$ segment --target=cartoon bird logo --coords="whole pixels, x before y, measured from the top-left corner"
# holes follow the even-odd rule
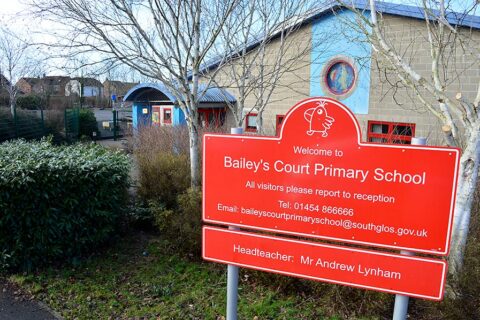
[[[309,129],[306,133],[309,135],[312,135],[317,132],[322,134],[322,137],[327,137],[328,135],[327,131],[331,128],[333,121],[334,123],[334,118],[328,116],[325,106],[326,101],[321,100],[316,107],[311,108],[305,111],[304,116],[305,120],[309,123]]]

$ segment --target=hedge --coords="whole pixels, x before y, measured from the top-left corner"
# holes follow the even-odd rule
[[[17,108],[25,109],[30,110],[36,110],[45,109],[46,103],[44,98],[38,95],[27,95],[23,96],[19,96],[16,101],[16,104]]]
[[[95,115],[93,111],[89,109],[80,109],[79,112],[79,136],[82,137],[82,136],[92,138],[93,136],[93,132],[98,132],[97,121]]]
[[[17,141],[0,144],[0,255],[0,261],[5,266],[27,270],[54,263],[60,263],[75,259],[88,252],[109,239],[116,230],[127,200],[127,190],[129,183],[129,160],[127,156],[118,152],[112,152],[94,144],[66,146],[54,146],[48,141],[33,142]]]

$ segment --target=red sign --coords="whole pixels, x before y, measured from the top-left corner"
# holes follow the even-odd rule
[[[459,150],[452,148],[362,143],[360,127],[351,111],[338,101],[326,98],[311,98],[298,103],[287,114],[279,137],[268,137],[241,135],[217,135],[209,134],[204,136],[203,197],[203,220],[208,222],[360,244],[444,255],[448,253],[453,215],[459,158]]]
[[[435,300],[442,300],[446,275],[447,266],[445,261],[386,253],[301,241],[209,227],[203,227],[203,258],[207,260],[265,271],[314,280],[339,284],[420,298]]]

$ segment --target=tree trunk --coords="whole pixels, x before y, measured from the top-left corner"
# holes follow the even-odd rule
[[[199,144],[198,125],[193,118],[193,121],[188,125],[189,129],[189,137],[190,153],[191,187],[194,188],[198,188],[200,185],[200,165],[199,148]]]
[[[10,106],[12,118],[13,117],[15,116],[15,105],[16,107],[15,95],[10,92],[9,97]]]
[[[480,149],[480,131],[477,127],[472,133],[467,142],[467,146],[463,151],[460,161],[460,166],[455,209],[450,258],[450,273],[456,275],[461,270],[463,263],[463,258],[466,245],[473,201],[476,189],[478,177]]]
[[[263,124],[263,111],[259,111],[257,114],[256,123],[257,130],[257,134],[262,135],[263,135],[263,129],[264,131]]]

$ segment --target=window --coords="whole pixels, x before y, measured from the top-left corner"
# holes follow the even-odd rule
[[[226,114],[226,108],[199,108],[198,110],[200,123],[203,128],[219,128],[223,126],[225,122]]]
[[[60,92],[60,85],[53,85],[53,94],[59,94]]]
[[[255,113],[248,113],[246,117],[246,124],[245,131],[250,132],[256,132],[256,126],[257,114]]]
[[[401,144],[411,144],[411,139],[415,133],[415,124],[409,123],[402,123],[379,121],[368,121],[368,131],[367,135],[368,139],[368,142],[380,143]]]
[[[171,124],[172,122],[172,108],[163,108],[163,124]]]
[[[283,121],[285,117],[285,115],[276,115],[276,135],[279,136]]]
[[[322,70],[320,81],[324,94],[328,95],[340,100],[348,97],[353,93],[357,82],[357,70],[353,59],[346,56],[340,55],[332,58],[327,62]]]
[[[155,126],[159,126],[160,124],[160,111],[161,107],[159,106],[152,106],[152,124]]]

